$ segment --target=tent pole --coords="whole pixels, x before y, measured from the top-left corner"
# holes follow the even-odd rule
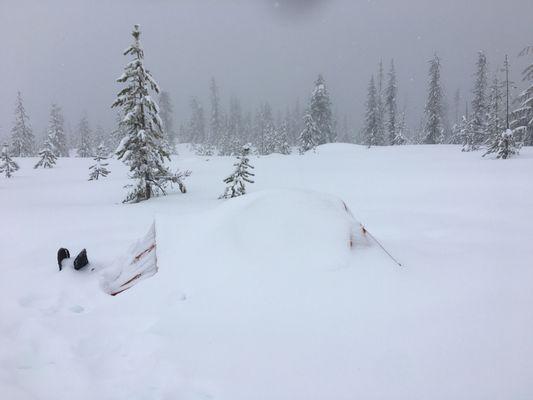
[[[361,224],[361,228],[363,232],[363,234],[367,235],[387,254],[392,261],[398,265],[398,266],[403,267],[403,266],[395,257],[391,255],[383,245],[367,230],[365,226]]]

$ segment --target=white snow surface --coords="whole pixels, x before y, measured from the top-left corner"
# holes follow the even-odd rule
[[[36,159],[16,159],[21,168],[12,179],[0,179],[0,399],[14,400],[261,399],[390,399],[421,400],[532,399],[533,395],[533,148],[523,148],[520,156],[509,160],[482,159],[480,152],[462,153],[457,146],[406,146],[368,149],[348,144],[332,144],[305,155],[250,157],[256,176],[249,195],[226,201],[216,199],[224,189],[223,179],[233,168],[232,157],[196,157],[181,145],[171,168],[192,169],[187,194],[175,194],[134,205],[123,205],[127,172],[121,162],[110,160],[111,175],[101,180],[87,182],[90,159],[59,159],[56,168],[33,170]],[[100,284],[107,271],[156,221],[158,273],[115,297],[105,294]],[[74,255],[86,247],[91,264],[87,270],[57,269],[56,250],[63,245]],[[374,244],[360,235],[359,220],[406,266],[399,268]],[[354,234],[354,248],[349,247],[350,231]],[[356,218],[345,212],[343,200]]]

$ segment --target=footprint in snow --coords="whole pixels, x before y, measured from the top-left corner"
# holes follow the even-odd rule
[[[74,313],[81,313],[85,310],[84,309],[81,305],[74,305],[70,307],[69,310]]]

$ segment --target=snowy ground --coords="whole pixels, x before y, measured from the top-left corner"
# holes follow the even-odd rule
[[[223,399],[231,400],[284,399],[469,399],[533,399],[533,149],[523,149],[521,157],[505,161],[482,159],[479,153],[462,153],[454,146],[412,146],[370,149],[341,144],[321,147],[317,154],[253,158],[257,180],[250,197],[224,202],[217,199],[225,187],[221,181],[232,169],[232,158],[196,158],[182,147],[174,165],[192,170],[187,195],[177,194],[136,205],[122,205],[126,172],[120,162],[112,161],[112,174],[104,181],[87,182],[89,160],[63,158],[53,170],[31,170],[34,160],[18,160],[22,168],[12,180],[0,179],[0,398],[12,400]],[[114,298],[101,291],[98,275],[136,239],[145,234],[154,218],[158,229],[160,273]],[[355,248],[348,251],[345,239],[347,226],[336,199],[313,192],[323,192],[344,200],[353,213],[407,266],[401,270],[378,250],[358,238]],[[57,271],[55,252],[63,245],[74,253],[86,246],[95,271]]]

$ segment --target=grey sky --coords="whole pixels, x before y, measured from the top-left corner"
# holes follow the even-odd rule
[[[412,124],[419,118],[425,99],[427,61],[436,50],[441,56],[446,89],[450,97],[458,86],[468,91],[477,50],[486,49],[492,70],[501,62],[506,52],[510,53],[516,80],[524,62],[515,58],[521,48],[533,42],[533,1],[529,0],[321,0],[90,0],[0,0],[0,32],[2,39],[0,110],[0,136],[7,134],[11,127],[16,90],[22,90],[35,132],[40,135],[47,123],[50,102],[54,101],[62,106],[71,125],[76,125],[83,111],[87,111],[93,125],[99,122],[109,128],[115,115],[109,108],[119,87],[115,82],[127,60],[121,53],[129,45],[131,28],[134,23],[141,24],[147,64],[163,89],[170,92],[176,107],[176,124],[188,116],[188,100],[192,94],[199,96],[207,107],[208,79],[216,76],[225,101],[232,93],[241,97],[246,105],[256,105],[259,101],[269,100],[275,108],[292,104],[298,96],[304,104],[318,73],[323,73],[329,85],[335,107],[341,116],[346,113],[355,126],[360,126],[368,81],[381,57],[387,67],[390,59],[394,57],[399,75],[400,100],[406,100]]]

